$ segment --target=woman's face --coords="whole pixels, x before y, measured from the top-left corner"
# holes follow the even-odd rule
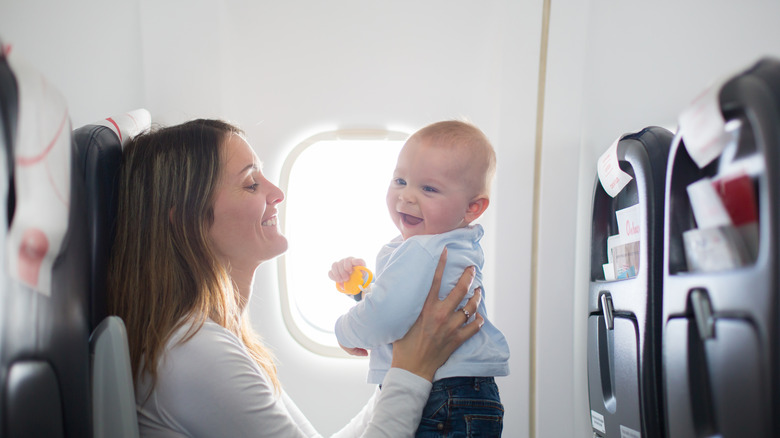
[[[248,143],[238,135],[230,135],[222,147],[222,164],[220,181],[216,189],[214,205],[214,222],[208,232],[217,255],[226,263],[233,268],[253,271],[261,263],[271,259],[285,252],[288,245],[286,238],[280,233],[277,224],[277,205],[284,199],[284,195],[280,189],[266,179],[261,171],[262,164]]]

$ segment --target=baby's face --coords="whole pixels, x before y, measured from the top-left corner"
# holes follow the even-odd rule
[[[470,170],[465,156],[447,148],[426,145],[424,141],[413,141],[407,143],[401,150],[386,199],[391,218],[400,231],[404,239],[417,235],[438,234],[469,225],[465,218],[469,204],[476,193],[466,181],[474,179],[465,177]]]

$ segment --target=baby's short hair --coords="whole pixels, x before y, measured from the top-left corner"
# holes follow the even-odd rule
[[[472,123],[458,120],[447,120],[433,123],[422,128],[412,135],[409,140],[424,141],[433,146],[439,146],[467,150],[470,158],[470,167],[479,166],[477,170],[484,180],[479,191],[486,196],[489,196],[490,188],[496,167],[496,156],[494,148],[485,134]]]

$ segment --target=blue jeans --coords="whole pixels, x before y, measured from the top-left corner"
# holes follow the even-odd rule
[[[499,392],[493,377],[454,377],[442,379],[433,383],[432,390],[427,403],[423,410],[422,419],[416,433],[416,438],[433,438],[500,437],[502,432],[504,408],[500,401]]]

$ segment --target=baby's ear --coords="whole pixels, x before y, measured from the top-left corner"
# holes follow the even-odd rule
[[[465,217],[466,222],[470,223],[480,217],[484,213],[487,208],[489,204],[489,199],[486,197],[482,197],[471,201],[468,206]]]

